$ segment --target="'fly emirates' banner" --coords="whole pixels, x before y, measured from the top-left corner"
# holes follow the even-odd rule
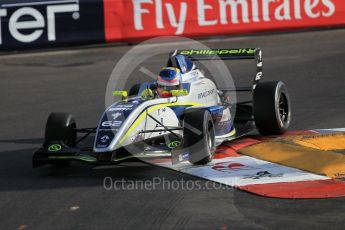
[[[105,35],[106,41],[115,41],[146,38],[167,35],[196,36],[211,36],[229,34],[250,33],[250,32],[283,30],[301,28],[321,27],[345,25],[345,0],[104,0]]]

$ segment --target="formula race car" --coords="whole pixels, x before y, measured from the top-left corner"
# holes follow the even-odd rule
[[[259,82],[262,77],[262,53],[260,49],[250,49],[178,50],[170,54],[167,66],[180,70],[182,75],[182,88],[172,92],[171,96],[167,98],[162,98],[155,95],[143,96],[143,91],[150,89],[154,93],[156,89],[156,82],[146,82],[134,85],[129,91],[114,91],[114,95],[122,97],[106,109],[100,119],[98,126],[93,128],[78,128],[75,119],[71,114],[61,113],[51,113],[46,125],[44,145],[33,154],[33,168],[47,164],[64,165],[72,161],[80,161],[97,165],[115,164],[133,158],[144,159],[164,156],[171,158],[173,164],[185,161],[199,165],[208,163],[212,160],[216,147],[226,141],[230,141],[256,131],[263,135],[278,135],[287,130],[291,119],[290,101],[287,89],[283,82]],[[256,72],[252,86],[220,90],[213,81],[204,76],[203,72],[197,68],[193,61],[206,61],[229,60],[235,59],[254,59],[256,64]],[[247,92],[252,94],[252,101],[233,103],[227,97],[227,92]],[[85,139],[93,136],[94,133],[94,146],[81,146]],[[236,113],[232,112],[236,107]]]

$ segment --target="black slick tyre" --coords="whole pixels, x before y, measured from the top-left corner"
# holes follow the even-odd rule
[[[254,108],[253,112],[256,126],[261,135],[279,135],[284,133],[288,128],[290,124],[291,118],[291,105],[289,96],[287,88],[283,82],[279,81],[274,81],[272,82],[263,82],[258,84],[254,90],[253,100],[254,104]]]
[[[74,118],[73,115],[66,113],[59,113],[53,112],[55,113],[51,113],[47,120],[45,132],[45,143],[49,143],[57,141],[61,141],[66,145],[70,147],[75,147],[76,145],[76,140],[77,136],[75,128],[76,128],[76,123]]]
[[[186,111],[184,118],[183,141],[184,145],[184,149],[189,152],[189,162],[196,165],[203,165],[208,163],[212,160],[216,149],[215,144],[215,133],[214,124],[211,115],[208,110],[201,109],[197,110]]]

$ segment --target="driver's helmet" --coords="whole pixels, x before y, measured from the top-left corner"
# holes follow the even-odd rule
[[[175,90],[180,90],[181,88],[181,82],[182,76],[180,70],[176,68],[171,67],[167,67],[162,69],[157,78],[157,92],[159,96],[163,98],[167,98],[172,96],[172,91]]]

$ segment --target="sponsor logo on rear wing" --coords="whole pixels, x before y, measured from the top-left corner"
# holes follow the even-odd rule
[[[171,56],[175,56],[180,54],[186,56],[195,61],[210,60],[226,60],[247,59],[255,59],[256,69],[256,74],[251,89],[254,90],[258,82],[262,79],[263,75],[263,70],[262,53],[261,49],[257,48],[234,48],[229,49],[202,49],[180,50],[175,50],[175,52],[171,53]]]
[[[177,55],[179,54],[187,56],[193,60],[206,60],[219,59],[223,60],[234,59],[255,59],[256,55],[260,52],[260,49],[250,48],[238,48],[236,49],[202,49],[196,50],[198,49],[186,50],[176,50],[173,54],[173,55]]]

